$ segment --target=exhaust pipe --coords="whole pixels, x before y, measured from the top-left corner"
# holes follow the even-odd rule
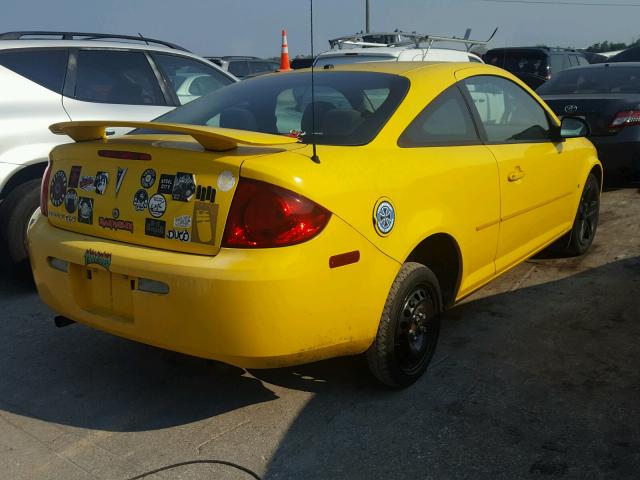
[[[54,323],[56,327],[60,328],[71,325],[76,323],[76,322],[63,316],[57,315],[59,316],[54,317]]]

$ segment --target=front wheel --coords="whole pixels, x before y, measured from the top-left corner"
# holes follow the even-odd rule
[[[443,309],[442,296],[438,280],[430,269],[419,263],[409,262],[402,266],[390,290],[382,315],[375,340],[367,352],[366,356],[370,371],[384,385],[395,388],[402,388],[412,384],[423,375],[434,354],[440,330],[440,319]]]
[[[600,195],[600,183],[594,174],[589,174],[584,187],[572,229],[563,253],[570,256],[578,256],[586,253],[592,244],[596,233],[599,217]]]

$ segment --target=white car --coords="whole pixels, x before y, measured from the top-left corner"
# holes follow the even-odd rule
[[[236,78],[205,59],[167,42],[139,37],[103,34],[61,32],[12,32],[0,35],[0,231],[12,262],[17,263],[27,259],[26,228],[30,218],[39,205],[39,185],[51,148],[69,140],[49,132],[48,126],[54,123],[64,121],[117,119],[143,121],[154,119],[176,107],[231,83],[237,82]],[[107,134],[124,133],[127,129],[113,129]]]
[[[371,62],[427,61],[446,62],[471,62],[484,63],[479,56],[469,51],[472,46],[484,46],[492,39],[496,32],[486,41],[468,40],[469,29],[465,38],[435,36],[426,34],[409,33],[400,31],[376,33],[362,33],[329,40],[331,50],[320,54],[316,58],[313,66],[321,68],[331,65]],[[447,48],[433,48],[433,43],[444,43],[464,45],[467,50],[462,50]]]

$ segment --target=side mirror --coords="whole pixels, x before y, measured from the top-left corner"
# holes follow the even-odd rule
[[[582,118],[574,117],[567,116],[562,118],[559,135],[563,139],[570,138],[585,137],[590,134],[590,128],[588,123]]]

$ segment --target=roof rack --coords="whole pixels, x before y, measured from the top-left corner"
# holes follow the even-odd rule
[[[110,39],[136,41],[148,44],[152,43],[183,51],[190,52],[185,48],[172,43],[161,40],[145,37],[139,34],[138,36],[114,34],[79,32],[40,31],[15,31],[0,34],[0,40],[18,40],[32,39],[54,39],[50,37],[61,37],[55,39],[66,40],[103,40]],[[49,37],[47,38],[36,38],[38,37]]]
[[[464,44],[468,52],[475,46],[485,46],[491,41],[499,29],[497,27],[489,38],[483,41],[469,39],[471,30],[467,29],[466,33],[464,38],[456,37],[437,36],[428,34],[421,34],[414,32],[406,32],[398,30],[391,32],[378,32],[364,33],[362,32],[329,40],[330,48],[333,49],[337,47],[339,49],[346,45],[358,47],[379,47],[384,46],[388,47],[413,45],[417,48],[421,48],[421,44],[426,43],[429,50],[435,42],[450,42]]]

